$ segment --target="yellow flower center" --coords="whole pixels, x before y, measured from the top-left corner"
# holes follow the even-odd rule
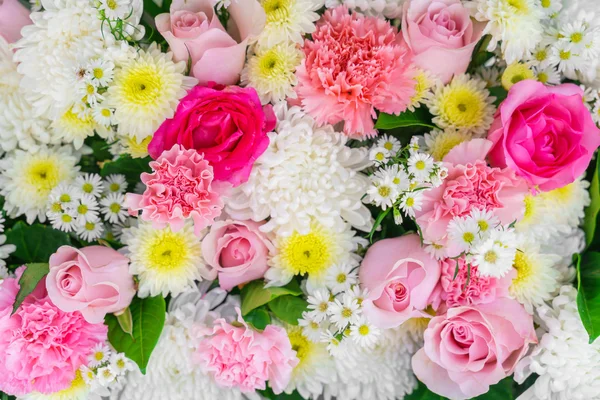
[[[338,283],[343,284],[347,279],[347,275],[343,273],[341,273],[337,275],[336,280]]]
[[[287,20],[290,16],[290,10],[294,0],[264,0],[262,3],[264,9],[267,16],[267,23],[277,21],[282,22]]]
[[[571,42],[576,43],[580,43],[583,39],[583,34],[579,32],[575,32],[577,33],[573,33],[570,37]]]
[[[489,225],[487,221],[483,220],[480,220],[476,223],[478,223],[478,226],[481,232],[485,232],[489,229]]]
[[[84,183],[82,187],[82,189],[85,193],[89,193],[88,194],[93,192],[94,186],[90,183]]]
[[[541,2],[541,6],[544,8],[549,8],[551,5],[551,0],[542,0]]]
[[[534,78],[534,73],[525,64],[519,63],[514,63],[509,65],[505,71],[502,76],[502,85],[507,91],[515,84],[523,80],[530,79]]]
[[[286,64],[284,60],[282,60],[280,56],[274,48],[264,54],[260,59],[258,63],[258,68],[260,76],[279,76],[286,73]]]
[[[433,158],[437,161],[441,161],[454,147],[463,142],[469,139],[468,135],[464,134],[454,131],[444,131],[435,137],[435,139],[431,145],[429,150]]]
[[[305,337],[300,329],[295,327],[288,330],[288,335],[292,349],[296,351],[296,355],[299,360],[299,364],[295,367],[298,368],[308,360],[313,351],[313,344]]]
[[[153,65],[142,65],[140,66],[134,66],[128,70],[127,75],[123,77],[122,85],[123,95],[127,102],[141,107],[154,104],[157,99],[161,97],[162,91],[164,84],[161,75]]]
[[[330,238],[322,231],[313,229],[313,231],[305,235],[295,232],[286,240],[281,249],[281,254],[288,270],[295,275],[312,274],[319,274],[325,271],[331,265],[332,257],[332,243]]]
[[[426,166],[425,162],[422,160],[420,160],[415,163],[415,168],[419,170],[424,170]]]
[[[115,10],[117,7],[117,2],[114,0],[108,0],[106,3],[107,7],[111,9],[111,10]]]
[[[68,223],[72,222],[73,218],[69,215],[67,214],[63,214],[61,217],[62,221],[66,223]]]
[[[366,325],[361,325],[358,330],[358,333],[363,336],[365,336],[369,334],[370,330],[368,326]]]
[[[102,116],[107,118],[111,116],[111,111],[108,109],[103,109],[102,108],[101,113]]]
[[[543,49],[538,51],[535,54],[535,59],[540,62],[546,60],[547,56],[547,51]]]
[[[532,263],[529,259],[526,254],[518,250],[515,255],[513,266],[517,272],[517,276],[512,280],[512,285],[519,285],[523,283],[531,277],[534,271]]]
[[[145,267],[157,270],[161,272],[167,272],[178,268],[186,263],[188,259],[188,247],[182,235],[173,232],[169,229],[164,229],[157,232],[151,243],[149,243],[149,254],[148,258],[151,264]]]
[[[456,87],[451,90],[442,98],[441,105],[441,114],[450,122],[455,126],[460,127],[470,127],[477,126],[481,121],[483,117],[485,106],[484,100],[475,92],[467,87]]]
[[[51,191],[60,181],[60,177],[59,166],[52,160],[43,159],[34,161],[25,169],[24,178],[29,185],[34,187],[37,191],[46,193]]]
[[[537,76],[537,80],[542,83],[547,83],[548,79],[549,78],[547,73],[543,72],[539,72]]]
[[[93,71],[93,76],[97,79],[102,79],[104,76],[104,71],[100,68],[94,68]]]
[[[559,56],[561,60],[569,60],[571,57],[571,53],[570,51],[562,50],[559,52]]]
[[[390,151],[393,149],[393,143],[389,142],[385,142],[383,147],[387,150]]]
[[[521,14],[527,14],[529,11],[528,5],[526,0],[507,0],[508,5],[512,7],[516,13]]]
[[[66,194],[62,194],[59,198],[59,201],[64,203],[66,202],[70,202],[71,200],[71,199],[70,195],[65,193]]]
[[[90,222],[86,222],[85,227],[85,229],[89,231],[93,231],[95,229],[96,225],[95,223]]]
[[[378,192],[381,197],[385,197],[384,198],[389,196],[391,192],[391,189],[387,186],[379,186],[378,188]]]
[[[475,237],[473,233],[471,232],[465,232],[463,235],[463,240],[467,243],[471,243],[474,241]]]
[[[414,198],[410,197],[408,198],[407,199],[405,203],[407,207],[413,207],[414,205]]]
[[[53,212],[57,213],[62,211],[62,207],[60,202],[55,202],[57,203],[53,203],[51,207],[52,212]]]
[[[116,363],[118,368],[120,369],[124,369],[125,367],[125,361],[122,359],[118,359]]]
[[[344,307],[342,310],[341,315],[345,318],[347,319],[352,317],[353,316],[353,312],[350,308]]]
[[[116,192],[120,189],[120,185],[116,183],[111,183],[109,187],[110,191],[115,192]]]
[[[116,203],[112,203],[109,207],[110,211],[115,214],[120,212],[121,208],[120,204]]]
[[[104,353],[100,351],[94,353],[94,359],[97,361],[102,361],[104,358]]]
[[[318,308],[320,312],[326,312],[328,309],[328,303],[324,302],[320,303]]]
[[[88,211],[88,207],[86,205],[82,204],[78,206],[77,211],[80,214],[86,214]]]
[[[416,84],[415,89],[415,94],[412,96],[411,101],[414,105],[415,104],[422,100],[424,96],[426,91],[430,88],[431,84],[427,77],[425,73],[421,72],[415,77]]]
[[[497,259],[497,253],[491,250],[489,251],[487,251],[484,256],[484,260],[489,263],[493,263],[492,264],[496,263]]]
[[[148,154],[148,146],[151,140],[152,140],[152,136],[148,136],[138,143],[137,139],[130,137],[125,137],[123,141],[125,145],[125,151],[133,157],[131,158],[145,158]],[[117,188],[112,191],[116,191],[119,189],[117,184]]]
[[[378,161],[382,161],[386,158],[385,157],[384,153],[380,152],[379,152],[375,154],[375,159]]]

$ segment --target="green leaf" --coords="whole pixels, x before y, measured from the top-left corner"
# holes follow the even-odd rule
[[[513,378],[511,377],[507,377],[495,385],[490,386],[489,392],[473,398],[471,400],[514,400],[514,397],[512,388]],[[404,397],[404,400],[447,400],[447,398],[431,392],[422,382],[419,382],[418,387],[409,395]]]
[[[125,176],[129,185],[133,187],[136,183],[140,182],[140,177],[141,173],[146,172],[148,173],[152,171],[148,163],[152,161],[151,157],[141,158],[133,158],[128,155],[121,155],[117,160],[108,162],[104,164],[101,170],[101,175],[105,177],[111,174],[121,174]]]
[[[6,393],[0,391],[0,400],[15,400],[16,398],[14,396],[6,394]]]
[[[39,283],[49,272],[49,267],[48,263],[32,263],[27,265],[27,267],[24,271],[18,282],[20,287],[16,297],[12,312],[14,314],[21,305],[27,296],[33,292]]]
[[[271,322],[271,317],[267,311],[264,307],[260,307],[255,309],[251,311],[244,317],[244,321],[245,321],[251,325],[256,329],[260,330],[264,330]]]
[[[308,302],[302,298],[289,295],[285,295],[276,298],[269,302],[268,305],[270,309],[277,318],[292,325],[298,325],[298,320],[302,318],[302,313],[307,310]]]
[[[600,163],[597,159],[589,191],[591,199],[591,203],[585,210],[585,216],[583,226],[586,237],[586,244],[588,248],[594,242],[600,209]]]
[[[393,115],[384,113],[380,113],[375,125],[375,129],[380,129],[387,130],[402,127],[419,126],[431,128],[436,128],[436,126],[432,124],[432,119],[431,114],[423,107],[419,107],[414,112],[406,111],[398,115]]]
[[[279,394],[274,394],[273,390],[269,386],[264,390],[257,390],[258,393],[264,397],[271,400],[305,400],[297,391],[293,391],[290,395],[283,392]]]
[[[16,250],[11,255],[17,262],[28,263],[48,262],[49,257],[62,245],[71,245],[71,240],[67,234],[58,230],[40,224],[28,225],[24,221],[19,221],[10,229],[6,231],[6,244],[15,244]]]
[[[388,207],[385,211],[381,211],[378,215],[374,222],[373,226],[368,236],[370,242],[372,243],[373,241],[373,236],[377,229],[381,224],[384,218],[389,214],[392,209]]]
[[[163,296],[157,296],[142,299],[135,297],[129,307],[132,317],[133,335],[131,336],[122,329],[116,317],[110,314],[105,317],[105,324],[109,327],[108,335],[109,341],[118,352],[122,352],[139,366],[140,370],[144,375],[152,352],[158,341],[163,328],[166,314],[166,305]]]
[[[300,296],[302,292],[297,281],[293,280],[285,286],[281,287],[273,287],[265,288],[263,280],[257,280],[251,282],[243,287],[241,291],[241,311],[243,316],[244,316],[254,309],[266,304],[277,297],[287,295]]]
[[[429,390],[423,383],[419,381],[418,386],[412,393],[404,397],[404,400],[441,400],[445,399],[445,398],[434,393]]]
[[[500,87],[493,87],[488,89],[490,93],[490,95],[496,97],[496,99],[494,103],[497,107],[505,100],[508,94],[508,93],[503,87],[499,86]]]
[[[589,336],[589,342],[592,343],[600,334],[600,253],[596,252],[588,252],[581,255],[576,255],[578,286],[577,302],[578,310],[584,326]]]

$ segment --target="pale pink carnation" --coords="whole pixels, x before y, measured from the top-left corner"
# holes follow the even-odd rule
[[[5,280],[0,287],[0,305],[4,307],[0,311],[0,390],[13,395],[21,396],[34,391],[46,394],[54,393],[69,387],[78,369],[87,362],[87,358],[96,344],[107,341],[107,327],[102,324],[91,324],[85,321],[80,312],[63,312],[54,305],[46,294],[42,282],[32,294],[28,296],[15,314],[11,316],[12,309],[19,287],[17,281],[22,269],[15,279],[11,278]]]
[[[131,212],[142,210],[141,219],[152,222],[155,228],[161,229],[169,225],[173,231],[178,231],[183,228],[186,220],[190,218],[194,221],[194,232],[199,237],[203,229],[213,223],[214,219],[220,215],[224,204],[219,194],[215,189],[213,181],[214,177],[213,168],[203,156],[194,149],[185,149],[176,143],[170,150],[166,150],[154,161],[149,164],[154,172],[150,174],[146,173],[141,174],[141,180],[146,186],[145,192],[141,195],[128,193],[126,197],[126,205]]]
[[[415,71],[412,65],[409,50],[394,27],[384,20],[372,17],[366,17],[355,13],[349,14],[346,7],[337,7],[326,12],[318,23],[311,40],[306,40],[303,49],[306,57],[297,71],[298,82],[297,91],[305,111],[312,116],[321,124],[334,124],[344,120],[344,132],[349,135],[361,138],[376,135],[373,120],[376,116],[375,109],[386,113],[398,114],[405,110],[415,92]]]
[[[202,340],[197,351],[196,358],[205,373],[211,374],[217,383],[226,387],[235,387],[244,392],[253,392],[258,389],[265,390],[267,379],[275,394],[281,393],[289,383],[292,371],[299,361],[292,347],[286,332],[283,328],[269,324],[263,332],[253,331],[240,317],[239,321],[244,326],[234,326],[221,319],[216,320],[213,329],[206,333],[210,335]]]
[[[421,210],[416,212],[416,221],[421,229],[424,240],[441,245],[447,245],[447,231],[448,225],[454,217],[462,217],[468,215],[473,208],[483,209],[487,211],[492,211],[503,225],[508,225],[521,219],[524,213],[524,199],[528,191],[528,187],[524,180],[517,177],[514,171],[508,168],[492,168],[488,166],[485,160],[492,145],[491,141],[483,139],[474,139],[467,142],[462,143],[451,150],[443,159],[444,165],[448,170],[448,176],[440,186],[423,192],[423,204]],[[447,250],[447,257],[453,257],[459,255],[461,251],[450,246]]]
[[[438,309],[440,302],[445,302],[446,306],[450,307],[489,303],[501,297],[508,297],[509,293],[509,288],[516,272],[513,268],[509,274],[501,278],[485,277],[480,277],[477,266],[471,265],[469,274],[468,265],[462,257],[458,259],[447,259],[440,261],[441,271],[441,275],[439,283],[436,289],[437,298],[434,302],[434,308]],[[455,278],[457,263],[458,265],[458,271]]]

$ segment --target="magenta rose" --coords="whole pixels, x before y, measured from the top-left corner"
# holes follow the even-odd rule
[[[481,37],[485,24],[471,21],[469,12],[462,4],[460,0],[409,0],[403,5],[402,24],[402,33],[404,39],[412,51],[415,65],[436,75],[445,83],[449,82],[453,76],[466,72],[475,46]]]
[[[487,392],[490,385],[495,384],[512,373],[517,363],[527,352],[529,344],[537,342],[532,318],[517,301],[506,298],[500,298],[491,303],[475,306],[462,306],[449,309],[445,315],[433,317],[424,333],[424,347],[413,356],[412,363],[414,373],[431,391],[452,400],[459,400],[472,398]]]
[[[233,1],[227,9],[230,17],[227,31],[222,25],[212,6],[213,1],[207,0],[174,0],[170,8],[170,13],[161,14],[157,16],[155,21],[158,30],[169,44],[175,61],[187,61],[191,58],[192,74],[203,84],[214,82],[227,85],[237,83],[245,62],[246,50],[250,38],[259,34],[263,29],[266,19],[265,11],[256,0]]]
[[[360,281],[364,288],[368,290],[368,296],[363,302],[363,309],[366,316],[375,326],[384,329],[395,327],[413,317],[429,317],[424,311],[429,304],[429,299],[440,277],[440,265],[422,249],[418,235],[412,234],[396,238],[379,241],[370,247],[361,265],[359,276]]]
[[[269,144],[268,132],[272,131],[275,126],[276,118],[270,105],[262,107],[256,91],[252,88],[243,88],[236,86],[215,85],[211,87],[196,86],[180,102],[173,118],[165,121],[154,135],[148,147],[149,154],[156,160],[164,151],[178,144],[187,149],[194,149],[203,154],[205,159],[212,165],[215,180],[229,182],[236,187],[247,180],[254,162],[267,148]]]
[[[263,224],[252,221],[237,221],[228,220],[224,221],[218,221],[213,224],[210,231],[202,241],[202,253],[208,266],[212,267],[218,274],[220,287],[226,290],[230,290],[237,285],[261,278],[268,268],[267,263],[269,252],[274,251],[274,247],[268,238],[258,228]]]
[[[23,27],[32,23],[29,16],[30,14],[29,10],[25,7],[17,0],[0,0],[0,37],[4,38],[9,43],[15,42],[21,38],[21,30]]]
[[[583,91],[577,86],[570,83],[552,87],[530,79],[516,83],[510,90],[506,99],[501,105],[487,138],[494,143],[489,155],[489,161],[494,166],[507,167],[513,170],[530,184],[542,191],[549,191],[570,184],[584,172],[589,164],[594,153],[600,144],[600,131],[594,123],[589,110],[585,107],[582,99]]]
[[[49,297],[58,308],[65,312],[80,311],[87,322],[95,324],[102,323],[106,314],[120,311],[128,307],[135,294],[133,277],[129,272],[129,260],[115,250],[102,246],[91,246],[79,249],[68,246],[62,246],[51,256],[49,261],[50,271],[46,278],[46,285]]]

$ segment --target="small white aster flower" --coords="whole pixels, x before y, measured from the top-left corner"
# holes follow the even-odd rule
[[[328,313],[327,313],[330,300],[331,294],[329,290],[322,288],[313,290],[308,296],[307,299],[308,304],[308,308],[313,319],[317,322],[321,322],[327,317]]]
[[[117,375],[115,371],[113,370],[112,366],[108,365],[109,366],[102,367],[97,370],[97,378],[99,383],[103,386],[107,386],[114,381],[115,381]]]
[[[491,238],[478,244],[473,250],[473,264],[476,265],[481,276],[487,277],[486,276],[498,278],[505,276],[512,268],[513,263],[515,256],[516,250],[515,248],[502,246],[500,243]]]
[[[382,164],[386,163],[389,159],[391,155],[390,151],[388,151],[385,147],[381,147],[377,146],[371,149],[369,155],[369,159],[374,162],[377,163]]]
[[[128,184],[124,175],[120,174],[113,174],[109,175],[105,178],[104,185],[104,191],[106,194],[113,193],[120,193],[120,194],[124,193],[127,189]]]
[[[409,157],[407,162],[408,166],[408,171],[417,181],[422,182],[426,182],[434,168],[434,162],[433,158],[429,155],[425,153],[415,153]]]
[[[441,244],[429,241],[424,241],[424,246],[425,244],[424,250],[434,258],[438,260],[440,260],[447,257],[447,250],[445,246]]]
[[[321,335],[321,342],[327,343],[327,350],[331,356],[336,356],[340,355],[340,351],[342,350],[340,345],[341,343],[334,333],[328,330]]]
[[[124,222],[129,215],[124,205],[125,197],[123,194],[117,193],[110,193],[104,198],[100,200],[100,204],[102,207],[100,210],[104,216],[107,221],[111,223]]]
[[[401,148],[401,144],[399,140],[394,137],[390,135],[386,135],[384,134],[377,140],[376,145],[379,148],[383,148],[387,150],[391,154],[397,154]]]
[[[302,331],[305,337],[313,342],[317,343],[320,342],[321,337],[325,330],[322,325],[322,323],[316,320],[310,313],[304,312],[302,318],[303,319],[298,320],[298,326],[302,327]]]
[[[100,58],[96,58],[88,63],[85,68],[86,72],[86,78],[98,87],[106,87],[112,81],[114,74],[114,70],[115,66],[112,61]],[[114,0],[102,0],[105,1],[116,1]],[[126,0],[116,0],[119,1],[128,1]]]
[[[480,229],[476,220],[471,217],[455,217],[449,222],[447,230],[450,244],[457,249],[457,253],[468,252],[472,246],[476,245],[479,239],[479,233]]]
[[[71,210],[57,213],[53,213],[48,215],[52,227],[59,230],[66,232],[70,232],[75,231],[81,224],[77,223],[77,218]]]
[[[414,155],[414,154],[419,152],[421,148],[421,138],[418,136],[412,136],[410,140],[408,148],[409,152],[410,155]]]
[[[96,199],[93,195],[89,194],[82,194],[79,199],[77,203],[72,207],[67,207],[66,209],[73,212],[72,213],[76,218],[77,224],[82,225],[86,222],[93,222],[98,220],[98,213],[99,207],[98,203]]]
[[[109,347],[104,343],[97,343],[94,347],[91,353],[88,357],[88,366],[92,368],[98,367],[108,362],[111,355],[111,351]]]
[[[385,210],[393,205],[399,196],[398,186],[394,182],[394,178],[387,176],[382,179],[374,175],[372,178],[375,179],[371,186],[367,189],[365,201],[366,203],[370,203]]]
[[[76,187],[66,182],[62,182],[50,192],[48,206],[48,214],[60,213],[67,208],[71,208],[76,207],[77,202],[81,196],[80,191],[77,190]]]
[[[113,119],[114,111],[107,107],[103,107],[102,105],[98,105],[92,108],[92,116],[97,124],[107,127],[113,124]]]
[[[560,84],[561,80],[561,76],[555,66],[549,66],[543,69],[534,67],[534,73],[538,81],[547,85],[556,85]]]
[[[95,220],[89,220],[80,225],[76,228],[76,232],[79,237],[87,242],[91,242],[101,237],[104,230],[103,224],[97,216]]]
[[[361,318],[360,306],[356,300],[349,296],[343,296],[343,300],[341,302],[337,297],[330,305],[329,310],[330,318],[337,328],[341,330],[346,328],[350,324],[356,324]]]
[[[100,5],[97,9],[104,11],[105,16],[110,19],[123,19],[132,11],[131,0],[100,0]]]
[[[118,375],[124,375],[128,371],[134,371],[135,367],[134,363],[126,357],[124,353],[113,353],[110,358],[110,365],[113,370]]]
[[[381,333],[379,329],[371,324],[363,317],[355,324],[351,325],[350,330],[351,330],[350,337],[355,343],[361,347],[367,348],[371,348],[375,346],[379,339],[380,333]]]
[[[405,214],[412,218],[416,217],[415,216],[415,211],[419,211],[422,209],[423,197],[422,191],[418,191],[414,192],[405,192],[400,203],[400,207]]]
[[[77,176],[75,180],[74,185],[81,195],[87,194],[96,197],[100,197],[102,193],[104,186],[101,178],[98,174],[88,173]]]
[[[549,59],[552,65],[556,65],[559,71],[566,75],[575,75],[575,71],[582,68],[585,62],[585,59],[572,51],[568,42],[561,41],[552,46],[552,52]]]
[[[486,82],[486,87],[490,88],[491,87],[495,87],[500,85],[500,80],[501,74],[499,69],[493,66],[492,67],[482,66],[476,69],[475,74],[478,78]]]
[[[88,386],[92,386],[95,382],[96,378],[96,374],[94,370],[89,368],[88,366],[82,365],[79,369],[79,371],[83,380]]]
[[[351,261],[334,265],[328,271],[325,280],[326,286],[335,294],[348,290],[352,285],[356,284],[358,280],[357,271],[357,265],[356,261],[352,260]]]
[[[498,218],[492,211],[488,211],[482,208],[483,209],[476,208],[474,207],[471,211],[470,216],[475,222],[478,225],[480,234],[485,234],[491,230],[496,228],[500,223]]]
[[[99,93],[98,88],[92,81],[85,79],[82,83],[78,88],[78,92],[79,96],[83,99],[83,102],[93,107],[100,103],[104,100],[104,96]],[[85,109],[85,112],[79,112],[78,115],[79,119],[83,121],[90,121],[88,122],[92,127],[94,122],[89,110]]]
[[[359,305],[362,305],[363,301],[368,297],[368,290],[366,289],[361,289],[359,285],[354,285],[345,293],[349,296],[357,301]]]

